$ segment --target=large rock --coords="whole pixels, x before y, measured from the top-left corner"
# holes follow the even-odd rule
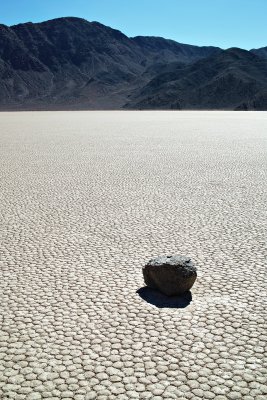
[[[180,295],[188,291],[193,285],[197,277],[197,270],[190,258],[178,255],[171,256],[160,256],[154,259],[151,259],[143,268],[144,279],[147,286],[159,290],[166,295],[171,296],[176,295]]]

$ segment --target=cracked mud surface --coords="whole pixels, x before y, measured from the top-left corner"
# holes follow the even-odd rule
[[[0,290],[0,400],[55,400],[170,399],[265,400],[267,395],[267,373],[266,274],[265,269],[266,243],[266,159],[267,113],[207,112],[37,112],[33,113],[2,113],[0,117],[1,239]],[[156,307],[135,292],[144,286],[141,266],[159,254],[178,254],[190,256],[198,268],[198,278],[191,291],[192,301],[184,308]]]

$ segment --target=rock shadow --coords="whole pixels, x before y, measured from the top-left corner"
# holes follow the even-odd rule
[[[192,295],[190,291],[189,291],[184,294],[180,296],[167,296],[155,289],[150,288],[146,286],[137,290],[136,292],[142,299],[151,304],[159,308],[184,308],[188,306],[192,300]]]

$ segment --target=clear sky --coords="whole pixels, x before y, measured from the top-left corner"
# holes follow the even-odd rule
[[[64,16],[72,16],[81,17],[91,21],[97,21],[120,30],[129,36],[146,35],[163,36],[180,42],[201,45],[212,45],[224,48],[237,47],[248,49],[267,46],[267,0],[1,0],[0,13],[0,23],[11,25],[27,21],[38,22]]]

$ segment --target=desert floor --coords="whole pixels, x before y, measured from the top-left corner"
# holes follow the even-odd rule
[[[267,395],[267,374],[266,273],[264,265],[266,250],[266,197],[267,112],[116,112],[35,112],[0,113],[1,242],[0,359],[0,399],[53,400],[171,399],[264,400]],[[198,268],[198,278],[191,291],[192,299],[167,301],[143,289],[142,265],[156,255],[176,253],[191,256]]]

